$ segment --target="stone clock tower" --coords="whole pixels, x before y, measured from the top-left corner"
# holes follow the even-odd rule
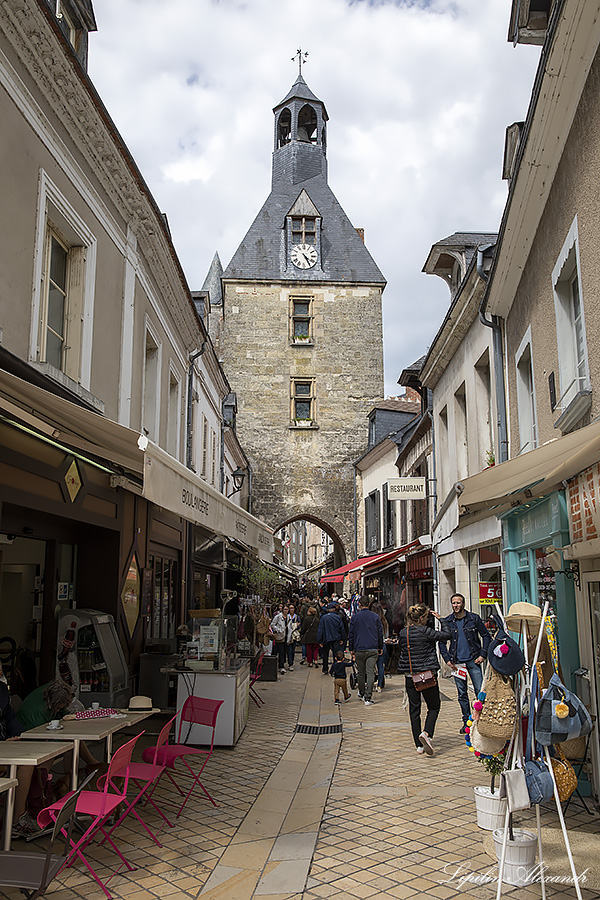
[[[252,465],[252,512],[276,529],[297,518],[320,524],[334,539],[336,566],[354,558],[354,462],[367,447],[367,414],[383,394],[382,295],[386,281],[364,245],[362,233],[353,227],[328,185],[326,147],[328,115],[325,108],[300,75],[287,95],[274,109],[274,144],[271,192],[223,274],[223,318],[220,335],[222,362],[238,401],[237,433]]]

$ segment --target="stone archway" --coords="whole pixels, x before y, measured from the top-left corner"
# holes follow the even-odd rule
[[[274,527],[275,533],[289,524],[296,521],[307,521],[317,526],[327,533],[333,541],[334,549],[334,569],[339,567],[345,565],[348,560],[348,555],[342,539],[336,529],[328,522],[313,514],[301,512],[297,512],[296,514],[287,516],[284,520]]]

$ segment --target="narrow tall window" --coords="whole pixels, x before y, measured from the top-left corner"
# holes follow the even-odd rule
[[[304,425],[313,424],[315,417],[315,412],[314,405],[315,401],[314,394],[314,384],[313,380],[300,380],[292,379],[292,396],[291,400],[292,404],[291,417],[297,424]]]
[[[519,431],[519,442],[520,446],[519,453],[526,452],[537,447],[537,428],[535,402],[534,380],[532,363],[531,344],[524,339],[519,349],[516,362],[517,376],[517,396]]]
[[[216,469],[217,447],[216,433],[214,429],[211,429],[211,473],[210,482],[214,485],[216,481]]]
[[[45,360],[57,369],[62,371],[65,348],[67,303],[68,271],[68,249],[57,237],[53,232],[49,231],[48,235],[47,264],[47,282],[45,328],[45,345],[44,356]]]
[[[459,480],[468,475],[468,431],[466,391],[464,381],[455,394],[454,414],[455,420],[455,441],[457,460],[457,476]]]
[[[312,297],[296,297],[290,299],[291,307],[291,338],[294,343],[304,343],[311,342],[312,338]]]
[[[175,374],[171,369],[169,379],[168,417],[167,428],[167,451],[173,458],[178,458],[179,450],[180,418],[180,383]]]
[[[209,423],[203,413],[202,418],[202,439],[201,462],[201,471],[200,473],[202,477],[207,478],[208,473],[209,435]]]
[[[370,493],[365,499],[365,526],[366,552],[377,552],[380,548],[380,492],[377,490]]]
[[[145,343],[144,385],[143,402],[143,430],[150,440],[158,443],[159,422],[159,380],[160,358],[158,342],[147,329]]]

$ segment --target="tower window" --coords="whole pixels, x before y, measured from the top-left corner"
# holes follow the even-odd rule
[[[291,111],[286,107],[281,113],[278,122],[278,149],[289,143],[291,139]]]
[[[315,413],[314,405],[315,401],[314,392],[314,379],[292,379],[291,390],[291,417],[297,424],[304,425],[309,425],[314,423]]]
[[[305,343],[312,340],[312,297],[291,298],[291,340],[295,343]]]
[[[292,217],[292,244],[304,243],[316,245],[316,217]]]

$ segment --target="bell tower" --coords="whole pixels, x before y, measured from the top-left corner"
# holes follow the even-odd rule
[[[386,281],[364,244],[362,233],[353,226],[329,186],[327,178],[327,112],[324,104],[310,89],[300,72],[287,95],[274,108],[274,139],[271,192],[224,272],[221,355],[230,383],[238,398],[237,432],[252,467],[253,513],[277,529],[296,519],[312,520],[333,538],[336,565],[341,565],[354,554],[354,463],[367,446],[369,412],[383,396],[382,294]]]

